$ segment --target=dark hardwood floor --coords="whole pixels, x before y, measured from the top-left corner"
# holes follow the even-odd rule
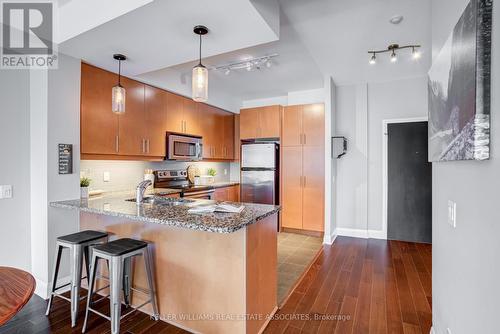
[[[336,333],[343,334],[354,333],[358,334],[377,333],[429,333],[432,319],[431,306],[431,245],[392,241],[338,237],[332,247],[324,247],[322,253],[267,328],[265,333]]]
[[[431,245],[394,241],[370,240],[343,237],[339,237],[331,247],[324,246],[323,251],[278,313],[266,329],[264,333],[337,333],[341,334],[356,333],[364,334],[369,333],[429,333],[431,325]],[[83,300],[78,325],[74,330],[70,328],[69,304],[61,299],[55,298],[52,314],[48,317],[44,315],[46,302],[35,295],[21,312],[0,329],[0,333],[80,333],[83,322]],[[185,331],[163,322],[155,322],[139,311],[122,320],[121,333],[186,333]],[[109,321],[91,314],[87,333],[110,333]],[[104,301],[99,304],[99,310],[106,312],[109,304]]]

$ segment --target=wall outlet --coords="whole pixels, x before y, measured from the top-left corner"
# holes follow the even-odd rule
[[[450,200],[448,200],[448,223],[454,228],[456,228],[456,203]]]
[[[110,172],[103,172],[103,181],[106,182],[110,182]]]
[[[13,194],[12,185],[1,185],[0,188],[0,199],[5,199],[12,198],[13,196]]]

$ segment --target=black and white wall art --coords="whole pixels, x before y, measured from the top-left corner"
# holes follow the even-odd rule
[[[439,54],[433,62],[428,81],[429,103],[429,161],[474,160],[484,160],[489,159],[490,132],[490,74],[492,7],[492,0],[470,0],[470,1]]]

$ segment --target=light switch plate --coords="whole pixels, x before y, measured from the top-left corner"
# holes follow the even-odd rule
[[[109,182],[110,180],[110,172],[104,172],[103,175],[103,181],[105,182]]]
[[[456,203],[450,200],[448,200],[448,223],[454,228],[456,228]]]
[[[12,198],[13,196],[13,194],[12,185],[0,185],[0,199],[5,199]]]

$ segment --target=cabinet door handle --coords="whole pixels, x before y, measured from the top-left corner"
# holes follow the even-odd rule
[[[115,150],[117,154],[119,151],[119,137],[117,134],[115,137]]]
[[[145,140],[143,137],[142,142],[142,153],[145,153]]]
[[[149,155],[150,151],[150,140],[148,139],[145,140],[146,144],[146,153],[148,153]]]
[[[299,136],[300,145],[304,144],[303,143],[303,136],[302,132]]]
[[[307,143],[306,135],[304,132],[303,137],[303,145],[306,145]]]
[[[303,186],[305,189],[306,185],[306,176],[303,176]]]

